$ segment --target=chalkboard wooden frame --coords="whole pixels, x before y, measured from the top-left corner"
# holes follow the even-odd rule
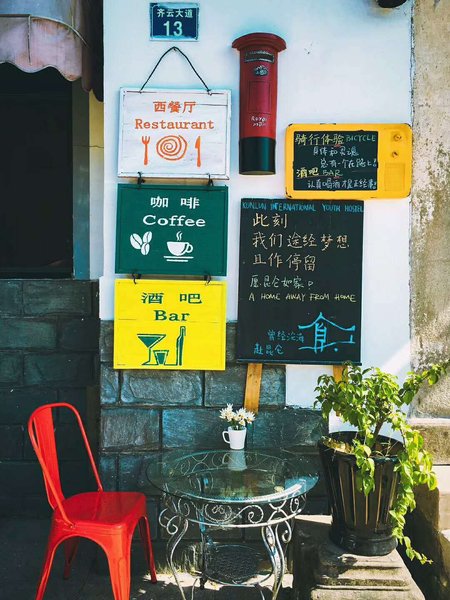
[[[388,199],[405,198],[410,194],[412,175],[412,128],[407,124],[334,124],[290,124],[286,131],[286,196],[291,199],[332,199],[337,200],[381,198]],[[314,145],[321,148],[346,150],[346,154],[337,156],[337,164],[328,156],[318,153],[314,165],[318,170],[310,169],[305,173],[305,163],[311,163],[311,150]],[[377,144],[375,178],[373,167],[373,148],[370,149],[371,156],[369,161],[364,161],[364,144],[370,148],[366,140],[370,138],[376,138]],[[349,168],[347,166],[353,158],[363,159],[363,169],[360,165]],[[300,180],[303,176],[313,188],[301,189]],[[343,134],[335,146],[333,139],[338,134]],[[346,161],[343,170],[342,157]],[[321,164],[327,165],[321,172]]]

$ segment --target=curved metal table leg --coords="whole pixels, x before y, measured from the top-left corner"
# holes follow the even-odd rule
[[[285,548],[291,539],[292,533],[291,525],[288,521],[272,526],[264,526],[261,531],[263,540],[269,554],[273,570],[274,580],[272,591],[272,600],[276,600],[280,590],[286,569]],[[280,535],[279,528],[283,526],[285,530]]]
[[[176,569],[173,560],[175,550],[178,544],[185,534],[188,527],[188,521],[177,514],[168,519],[167,508],[160,513],[160,523],[166,530],[169,533],[170,537],[167,543],[166,554],[168,563],[170,567],[173,576],[181,594],[183,600],[187,600],[182,587],[179,581]]]

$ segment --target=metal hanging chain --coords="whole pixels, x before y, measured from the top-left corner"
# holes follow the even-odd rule
[[[152,71],[145,82],[140,89],[139,92],[142,92],[145,87],[153,75],[159,65],[165,56],[172,51],[176,51],[180,53],[187,61],[190,66],[194,72],[200,80],[205,88],[208,94],[212,94],[211,90],[197,71],[188,57],[182,50],[175,46],[173,46],[166,51],[159,59]]]

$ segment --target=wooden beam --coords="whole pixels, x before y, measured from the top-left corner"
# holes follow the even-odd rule
[[[244,403],[244,408],[256,414],[258,413],[259,409],[260,392],[262,373],[262,363],[249,363],[247,369],[247,373]]]
[[[342,380],[342,376],[343,368],[345,368],[341,365],[333,365],[333,375],[336,381],[338,382]]]

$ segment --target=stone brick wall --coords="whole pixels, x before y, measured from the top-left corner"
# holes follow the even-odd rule
[[[227,324],[227,363],[225,371],[167,371],[113,370],[112,365],[113,323],[102,321],[100,339],[101,385],[100,469],[105,488],[112,490],[142,490],[149,496],[148,505],[153,537],[159,537],[157,518],[159,507],[158,491],[148,485],[142,472],[143,465],[155,451],[178,448],[197,449],[223,447],[222,434],[225,425],[218,417],[218,410],[229,402],[238,407],[243,405],[247,366],[235,363],[235,324]],[[263,369],[259,415],[249,432],[247,447],[302,447],[302,451],[309,456],[315,467],[319,468],[315,444],[324,431],[324,423],[318,411],[288,407],[285,403],[285,366],[269,366],[265,365]],[[319,485],[310,496],[308,511],[321,512],[326,509],[325,491]]]
[[[56,280],[0,280],[0,515],[41,515],[49,513],[40,469],[28,438],[27,427],[28,417],[37,406],[52,402],[69,402],[77,407],[86,421],[87,415],[87,397],[98,381],[98,346],[99,332],[97,283],[88,281]],[[81,442],[74,424],[61,413],[58,417],[60,449],[63,464],[61,471],[66,494],[85,488],[88,479]]]

